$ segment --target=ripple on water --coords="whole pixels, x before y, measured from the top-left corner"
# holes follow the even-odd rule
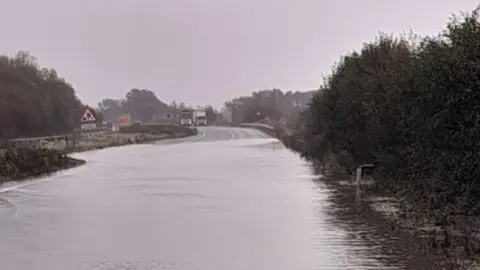
[[[367,259],[362,265],[367,265],[367,269],[409,269],[413,266],[417,269],[432,269],[432,263],[426,255],[421,253],[418,247],[419,243],[412,239],[412,235],[408,232],[402,231],[394,228],[389,220],[384,218],[382,214],[372,210],[370,203],[373,199],[357,198],[354,186],[346,185],[341,181],[334,181],[331,179],[325,179],[317,182],[318,185],[326,185],[331,193],[329,199],[330,204],[325,209],[329,217],[328,221],[344,231],[347,242],[350,246],[350,252],[356,253]],[[384,266],[369,266],[368,263],[371,258],[382,264]]]
[[[16,205],[9,200],[5,198],[0,198],[0,218],[5,215],[15,215],[18,211],[18,207],[17,209]]]
[[[187,264],[183,263],[165,262],[166,261],[156,260],[138,261],[132,260],[102,260],[91,263],[82,263],[74,270],[140,270],[138,269],[147,270],[152,270],[175,269],[186,269]]]
[[[203,199],[208,198],[208,197],[202,194],[197,193],[183,192],[145,192],[142,194],[149,196],[155,196],[171,198],[183,198],[187,199],[194,198],[201,198]]]

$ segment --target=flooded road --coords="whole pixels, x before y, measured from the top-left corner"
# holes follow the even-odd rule
[[[368,239],[356,237],[343,221],[335,216],[336,206],[331,199],[332,189],[318,181],[307,163],[272,139],[257,131],[248,129],[210,127],[201,129],[198,136],[179,140],[162,141],[151,145],[136,145],[82,153],[77,156],[88,160],[87,165],[38,180],[18,184],[12,188],[4,188],[0,194],[0,258],[2,269],[15,270],[142,269],[207,269],[211,270],[244,269],[386,269],[393,264],[380,252],[374,253]]]

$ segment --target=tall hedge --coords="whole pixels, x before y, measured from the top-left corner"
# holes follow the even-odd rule
[[[373,163],[378,165],[378,178],[381,183],[403,197],[412,200],[419,209],[427,209],[430,214],[438,217],[445,213],[467,215],[480,213],[480,27],[478,12],[474,11],[461,17],[453,17],[440,35],[416,40],[382,35],[373,42],[364,45],[360,51],[344,56],[324,85],[315,95],[303,116],[303,124],[297,135],[303,143],[299,147],[304,157],[325,162],[334,159],[343,169],[352,170],[360,164]]]
[[[21,51],[12,57],[0,55],[0,139],[19,137],[49,136],[55,134],[60,134],[71,132],[78,123],[81,116],[83,106],[81,102],[77,97],[75,91],[71,85],[58,75],[56,71],[52,69],[41,68],[38,64],[36,58],[28,53]]]

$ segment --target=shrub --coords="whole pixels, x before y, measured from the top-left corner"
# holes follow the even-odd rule
[[[361,163],[374,163],[380,166],[378,173],[381,183],[399,195],[413,201],[418,209],[426,209],[438,219],[452,212],[465,215],[473,214],[478,215],[480,208],[480,129],[480,26],[477,10],[460,18],[454,16],[440,36],[424,38],[417,42],[411,39],[390,37],[382,34],[376,41],[364,45],[361,51],[344,56],[324,85],[314,96],[302,119],[303,125],[296,135],[303,143],[296,146],[305,158],[325,162],[333,158],[344,168],[351,171]]]

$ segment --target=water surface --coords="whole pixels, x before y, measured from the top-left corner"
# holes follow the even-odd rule
[[[82,153],[77,155],[89,161],[86,165],[32,182],[23,182],[0,192],[0,260],[4,269],[14,270],[141,269],[207,269],[211,270],[240,269],[328,269],[383,269],[400,267],[402,260],[390,259],[394,254],[377,250],[370,239],[351,236],[359,230],[337,216],[339,205],[332,198],[334,189],[319,181],[307,163],[265,134],[249,129],[209,127],[201,129],[197,137],[164,141],[149,145],[135,145]],[[371,227],[361,224],[367,232]]]

